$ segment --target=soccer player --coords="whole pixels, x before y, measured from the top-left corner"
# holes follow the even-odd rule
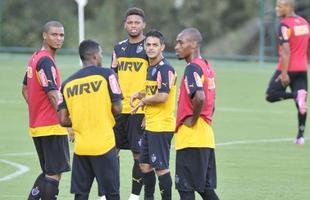
[[[139,155],[142,136],[144,127],[143,122],[144,115],[142,109],[140,109],[133,115],[130,114],[131,109],[130,102],[130,98],[132,94],[138,91],[142,91],[145,89],[145,85],[148,63],[148,59],[144,49],[144,38],[143,31],[145,27],[145,18],[144,11],[139,8],[134,7],[127,10],[124,23],[124,27],[128,34],[128,38],[115,45],[112,57],[112,68],[118,75],[120,86],[124,96],[122,113],[116,117],[116,124],[114,129],[116,138],[116,145],[118,149],[128,149],[132,151],[134,162],[132,170],[132,185],[131,194],[128,200],[138,200],[143,185],[142,180],[142,173],[139,167]],[[153,177],[155,178],[155,173],[153,173]]]
[[[175,119],[174,114],[176,86],[176,77],[174,69],[163,56],[162,53],[165,47],[163,34],[156,30],[151,30],[146,35],[144,46],[149,59],[149,65],[147,73],[147,78],[146,87],[144,92],[138,92],[132,95],[130,102],[133,108],[131,113],[135,113],[140,107],[145,107],[145,121],[146,125],[142,141],[142,145],[140,153],[140,166],[143,173],[143,178],[145,190],[145,200],[154,200],[154,192],[156,180],[153,176],[154,170],[155,169],[159,182],[159,186],[161,194],[163,200],[171,200],[171,193],[172,181],[169,168],[170,149],[171,143],[175,128]],[[134,104],[134,99],[140,99],[136,106]]]
[[[214,150],[215,146],[213,130],[211,126],[214,109],[215,99],[215,73],[208,61],[202,58],[200,54],[200,48],[202,41],[201,33],[195,28],[187,28],[178,34],[175,48],[178,59],[184,59],[187,63],[180,87],[177,111],[176,130],[176,136],[175,140],[176,146],[176,172],[175,179],[176,187],[179,193],[181,200],[195,200],[195,191],[197,191],[204,200],[217,200],[219,199],[214,189],[216,188],[216,169],[215,154]]]
[[[60,126],[57,114],[57,107],[60,84],[60,75],[55,60],[56,51],[61,48],[64,40],[64,27],[60,22],[54,21],[49,21],[44,25],[43,32],[43,44],[40,50],[35,51],[29,60],[26,74],[23,83],[22,93],[28,105],[29,117],[29,133],[33,140],[39,159],[42,172],[37,178],[29,195],[28,200],[47,199],[57,199],[59,182],[61,177],[61,173],[65,172],[70,170],[69,159],[69,149],[66,129]]]
[[[75,193],[75,200],[87,200],[94,177],[97,180],[100,196],[104,195],[107,200],[119,200],[119,170],[113,127],[115,123],[114,116],[121,112],[122,106],[121,101],[122,95],[115,73],[110,68],[101,68],[102,58],[102,50],[99,44],[92,40],[84,40],[79,47],[79,53],[84,67],[72,75],[62,83],[61,92],[64,97],[59,106],[59,116],[61,125],[67,127],[72,127],[74,131],[74,151],[72,168],[71,187],[71,193]]]
[[[310,37],[309,25],[307,21],[294,13],[294,0],[278,0],[275,10],[276,10],[277,16],[281,18],[281,22],[278,31],[279,49],[279,59],[277,68],[269,83],[269,85],[266,94],[266,100],[270,102],[276,102],[287,99],[294,99],[298,112],[298,132],[295,141],[296,144],[300,145],[304,144],[304,133],[306,121],[307,111],[307,76],[308,60],[310,53],[309,41]],[[287,92],[286,90],[289,85],[291,91]]]

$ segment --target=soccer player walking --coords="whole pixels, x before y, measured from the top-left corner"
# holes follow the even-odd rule
[[[294,0],[278,0],[275,8],[277,15],[281,20],[278,32],[279,48],[278,46],[279,55],[279,59],[277,68],[269,83],[269,85],[266,94],[266,100],[272,103],[287,99],[294,99],[298,112],[298,131],[295,142],[296,144],[300,145],[304,144],[304,135],[307,113],[307,75],[308,61],[310,53],[309,41],[310,37],[309,25],[307,21],[294,13]],[[290,87],[291,91],[289,92],[286,91],[287,87]]]
[[[97,42],[90,40],[84,40],[79,47],[79,53],[84,67],[72,75],[62,84],[61,91],[64,98],[60,101],[59,110],[59,116],[61,124],[66,127],[72,127],[74,131],[73,137],[75,144],[72,168],[71,187],[71,192],[75,194],[75,200],[87,200],[94,177],[97,180],[100,196],[104,196],[108,200],[119,200],[119,170],[113,127],[115,123],[114,116],[121,112],[122,108],[121,100],[122,95],[115,73],[110,69],[101,67],[102,59],[102,50],[100,46]]]
[[[124,96],[122,113],[116,117],[116,124],[114,129],[116,140],[116,145],[118,149],[128,149],[132,151],[134,162],[132,170],[132,185],[131,194],[128,200],[138,200],[143,185],[142,180],[142,173],[139,166],[139,158],[140,148],[143,132],[143,121],[144,115],[142,109],[139,109],[135,114],[131,115],[130,96],[135,92],[144,90],[148,63],[148,59],[144,49],[144,38],[143,31],[145,27],[145,18],[144,11],[139,8],[130,8],[125,15],[124,27],[128,34],[128,38],[115,45],[112,57],[112,68],[118,75],[120,86]],[[153,173],[153,177],[155,178],[155,173]]]
[[[37,178],[29,195],[28,200],[46,199],[51,200],[56,199],[59,192],[58,186],[62,173],[70,170],[69,155],[69,149],[66,129],[60,126],[57,114],[57,104],[59,100],[60,76],[55,60],[56,51],[61,48],[64,41],[64,28],[62,24],[56,21],[51,21],[44,24],[43,35],[43,44],[41,49],[34,52],[28,63],[27,71],[23,83],[22,93],[28,105],[29,117],[29,133],[33,140],[39,159],[42,172]]]
[[[146,35],[144,46],[149,59],[149,65],[147,73],[147,79],[145,91],[136,93],[131,97],[130,102],[133,107],[132,113],[134,113],[141,107],[145,107],[145,121],[146,125],[142,141],[142,145],[140,153],[140,166],[143,173],[143,177],[145,190],[145,200],[154,200],[154,192],[156,180],[153,176],[154,170],[155,169],[159,182],[159,186],[161,194],[163,200],[171,200],[171,193],[172,181],[169,168],[170,151],[171,143],[175,128],[175,119],[174,115],[176,87],[176,75],[174,69],[163,56],[162,53],[165,47],[163,34],[156,30],[151,30]],[[135,105],[133,101],[137,99],[141,100]]]
[[[180,85],[177,112],[176,136],[175,140],[176,146],[176,172],[175,179],[176,187],[179,193],[181,200],[195,200],[195,191],[197,191],[204,200],[217,200],[219,199],[214,190],[216,187],[216,165],[214,148],[215,148],[214,136],[213,131],[211,126],[214,109],[215,99],[215,73],[208,61],[202,58],[200,54],[200,46],[202,42],[202,37],[200,32],[195,28],[187,28],[177,35],[175,48],[177,57],[186,61],[187,65]]]

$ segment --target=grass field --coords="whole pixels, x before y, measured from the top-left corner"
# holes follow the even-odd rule
[[[216,150],[218,177],[218,187],[217,191],[221,200],[310,200],[309,186],[310,182],[310,146],[307,140],[305,146],[296,146],[293,142],[296,132],[297,123],[296,110],[292,100],[270,105],[264,99],[264,93],[275,64],[261,64],[246,62],[211,61],[217,73],[217,90],[216,111],[213,125],[216,137],[217,146]],[[37,156],[31,140],[27,133],[28,117],[26,105],[23,101],[21,93],[21,84],[29,55],[22,55],[0,54],[0,127],[0,200],[21,200],[26,198],[35,178],[40,171]],[[122,151],[121,156],[121,199],[126,200],[130,192],[131,156],[130,152]],[[63,79],[79,68],[79,62],[76,56],[60,56],[57,59]],[[65,173],[61,181],[59,199],[64,200],[73,199],[73,195],[69,194],[70,184],[70,173]],[[184,67],[184,61],[171,60],[178,73],[180,80]],[[174,176],[175,152],[174,147],[171,152],[171,171]],[[90,199],[96,199],[97,188],[94,184]],[[179,199],[178,195],[173,186],[173,199]],[[106,66],[111,59],[107,57],[105,61]],[[160,199],[157,186],[156,199]],[[306,136],[309,135],[309,127],[306,131]]]

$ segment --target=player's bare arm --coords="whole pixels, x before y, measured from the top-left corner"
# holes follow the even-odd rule
[[[116,101],[118,102],[113,102],[112,105],[112,112],[114,116],[115,116],[121,113],[122,111],[122,102],[120,101]]]
[[[280,56],[281,56],[283,63],[282,69],[281,73],[277,79],[277,81],[280,80],[283,86],[286,87],[290,82],[290,80],[287,72],[290,58],[290,48],[289,43],[283,43],[282,46],[282,52]]]
[[[139,108],[144,106],[147,105],[154,104],[165,103],[167,101],[168,97],[168,93],[155,93],[157,94],[147,97],[141,99],[136,106],[135,105],[131,111],[132,114],[136,113]]]
[[[194,97],[192,98],[193,110],[193,115],[188,117],[184,119],[183,124],[189,127],[191,127],[195,125],[200,115],[203,105],[204,105],[205,97],[204,91],[202,91],[198,90],[197,92],[196,90]]]
[[[60,91],[56,90],[50,90],[50,91],[46,93],[48,97],[50,102],[55,110],[57,111],[58,107],[58,92]]]
[[[72,127],[72,123],[70,117],[69,118],[69,113],[67,109],[64,108],[60,110],[59,109],[58,114],[61,126],[66,127]]]
[[[23,85],[22,88],[22,94],[27,104],[28,104],[28,96],[27,89],[27,85]]]
[[[133,108],[137,105],[134,105],[134,101],[137,99],[141,100],[141,99],[145,97],[147,95],[143,92],[137,92],[133,94],[130,99],[130,104],[132,108],[133,106]]]

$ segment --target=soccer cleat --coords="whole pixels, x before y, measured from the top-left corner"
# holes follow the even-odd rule
[[[299,112],[302,114],[305,114],[307,110],[307,102],[306,104],[307,96],[307,91],[303,89],[299,90],[298,89],[297,94],[296,101],[298,105]]]
[[[304,137],[298,137],[300,138],[296,138],[295,143],[295,144],[299,145],[303,145],[304,143]]]

